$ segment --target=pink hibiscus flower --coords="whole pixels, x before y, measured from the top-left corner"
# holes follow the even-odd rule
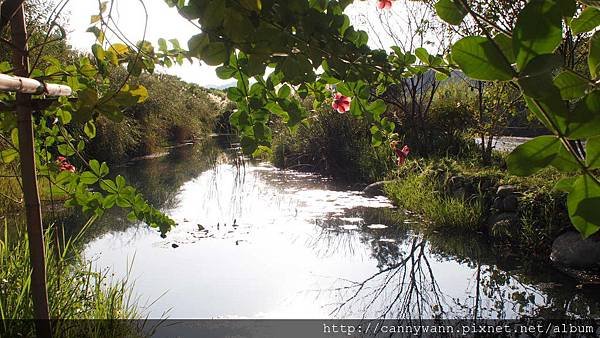
[[[398,166],[399,166],[403,165],[410,152],[410,148],[406,145],[405,145],[400,149],[399,150],[396,146],[395,149],[394,149],[397,156],[397,162]]]
[[[392,1],[390,0],[378,0],[378,4],[377,5],[379,9],[390,9],[392,5]]]
[[[58,156],[56,161],[59,167],[59,169],[62,173],[62,171],[67,171],[73,173],[76,171],[76,167],[74,165],[70,164],[66,158],[62,156]]]
[[[351,98],[345,96],[338,92],[338,93],[335,94],[334,100],[332,104],[332,108],[342,114],[350,110]]]

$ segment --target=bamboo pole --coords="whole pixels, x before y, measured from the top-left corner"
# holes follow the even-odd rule
[[[0,91],[13,91],[28,94],[38,94],[36,95],[46,94],[50,96],[68,96],[73,92],[69,86],[43,83],[37,80],[28,78],[8,75],[4,74],[0,74]]]
[[[23,93],[16,93],[18,126],[19,148],[26,214],[31,266],[32,267],[31,288],[34,310],[37,337],[48,338],[52,337],[49,312],[46,275],[45,252],[41,209],[36,170],[33,126],[32,119],[32,105],[31,94]],[[21,5],[11,20],[11,26],[12,42],[18,50],[13,50],[13,61],[16,76],[26,77],[29,73],[29,61],[27,41],[27,33],[25,23],[23,6]]]

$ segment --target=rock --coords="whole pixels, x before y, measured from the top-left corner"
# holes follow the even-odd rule
[[[390,181],[380,181],[371,184],[365,188],[364,187],[363,192],[367,197],[384,196],[385,194],[385,184],[392,182]]]
[[[459,199],[463,199],[466,198],[467,194],[466,190],[464,187],[460,187],[455,189],[452,191],[452,196]]]
[[[503,200],[502,198],[498,197],[496,197],[493,202],[493,207],[498,210],[502,211],[504,207]]]
[[[199,231],[201,231],[205,229],[205,227],[200,224],[197,224],[197,227]]]
[[[600,238],[596,237],[585,239],[577,232],[573,231],[570,231],[561,235],[553,242],[551,255],[550,257],[553,263],[562,267],[580,269],[596,269],[600,268]]]
[[[516,191],[516,187],[512,185],[502,185],[497,188],[497,193],[496,191],[497,196],[504,198],[512,194]]]
[[[504,211],[511,212],[516,212],[518,209],[518,199],[513,195],[508,195],[508,196],[504,198],[502,202],[503,206],[502,210]]]
[[[180,246],[174,243],[170,246],[172,246],[172,248],[177,248]]]

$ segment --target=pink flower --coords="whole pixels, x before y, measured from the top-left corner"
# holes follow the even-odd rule
[[[338,93],[335,94],[334,101],[332,104],[332,108],[342,114],[350,110],[351,98],[345,96],[338,92]]]
[[[380,9],[390,9],[392,5],[392,1],[390,0],[378,0],[377,8],[378,7]]]
[[[60,172],[65,171],[67,171],[73,173],[76,171],[76,167],[69,163],[67,159],[66,158],[62,156],[58,156],[56,162],[58,164]]]
[[[405,145],[400,149],[399,149],[396,147],[394,147],[395,152],[397,156],[397,162],[398,166],[399,166],[403,165],[410,152],[410,148],[406,145]]]

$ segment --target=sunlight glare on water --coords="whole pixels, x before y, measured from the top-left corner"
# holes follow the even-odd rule
[[[85,254],[98,268],[113,271],[116,278],[129,277],[143,313],[151,318],[367,318],[388,317],[510,318],[524,314],[533,315],[548,302],[547,294],[538,287],[525,283],[492,264],[476,264],[477,260],[468,256],[468,251],[483,252],[489,248],[476,242],[452,246],[452,238],[434,237],[427,240],[411,228],[419,219],[399,213],[385,197],[367,198],[358,191],[343,189],[316,175],[280,170],[266,164],[248,164],[239,167],[222,162],[173,186],[172,201],[164,210],[179,224],[163,240],[156,231],[142,224],[125,225],[101,234],[87,244]],[[125,222],[119,217],[110,215],[101,221],[112,225]],[[144,176],[144,171],[134,167],[128,169],[131,175]],[[479,298],[478,314],[473,312],[476,294]]]

